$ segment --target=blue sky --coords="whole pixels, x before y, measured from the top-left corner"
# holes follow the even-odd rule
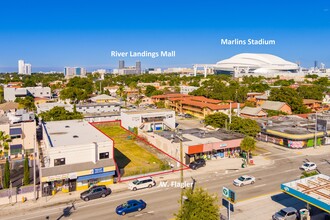
[[[176,58],[125,58],[126,65],[134,65],[135,60],[142,60],[142,67],[161,67],[190,66],[195,63],[213,63],[242,52],[261,53],[271,53],[293,62],[300,61],[301,65],[307,67],[313,66],[314,60],[325,63],[330,68],[330,0],[293,0],[289,1],[281,0],[246,1],[242,0],[231,1],[209,0],[198,1],[178,0],[130,0],[92,0],[42,0],[12,0],[0,2],[0,72],[7,71],[17,71],[17,60],[22,59],[32,64],[33,71],[48,70],[63,70],[63,66],[81,66],[91,70],[98,68],[110,68],[117,67],[119,58],[114,58],[109,55],[112,50],[125,51],[146,51],[176,50]],[[235,45],[227,46],[219,44],[221,38],[236,39],[272,39],[276,41],[276,45],[270,46],[243,46]]]

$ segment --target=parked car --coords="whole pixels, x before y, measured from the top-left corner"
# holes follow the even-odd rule
[[[189,114],[184,114],[184,117],[187,118],[193,118],[193,116]]]
[[[124,215],[128,213],[139,211],[140,211],[146,208],[146,203],[142,200],[130,200],[128,201],[118,206],[117,205],[116,212],[119,215]]]
[[[181,113],[179,113],[178,116],[181,117],[185,117],[185,114]]]
[[[255,182],[255,177],[246,175],[242,175],[244,176],[241,176],[233,181],[233,184],[236,186],[241,186],[239,187],[250,184],[254,184]]]
[[[100,186],[93,186],[89,188],[89,189],[85,191],[80,194],[80,198],[85,201],[88,201],[92,199],[101,198],[101,197],[103,198],[111,194],[111,189],[103,185],[98,185]]]
[[[198,159],[194,161],[189,164],[189,167],[194,170],[199,169],[197,168],[203,167],[207,164],[206,163],[204,159]]]
[[[299,168],[305,171],[311,171],[317,169],[317,165],[315,163],[311,162],[306,162]]]
[[[294,220],[298,219],[299,215],[298,217],[298,212],[295,208],[291,207],[287,207],[282,209],[278,212],[277,212],[272,216],[272,220]]]
[[[153,177],[147,177],[143,178],[140,178],[136,180],[132,181],[134,182],[129,183],[128,188],[131,190],[136,191],[138,189],[146,188],[150,188],[156,185],[156,182],[151,178]]]

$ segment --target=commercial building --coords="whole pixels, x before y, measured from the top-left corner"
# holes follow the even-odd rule
[[[302,118],[295,115],[291,115],[287,116],[274,117],[270,119],[262,118],[256,119],[261,127],[261,131],[257,138],[262,141],[269,142],[282,146],[290,148],[298,149],[308,147],[313,147],[317,145],[326,144],[330,144],[330,139],[327,134],[329,134],[330,130],[329,122],[326,128],[326,132],[318,129],[316,133],[315,128],[315,120]]]
[[[41,144],[41,179],[43,195],[47,195],[59,191],[68,192],[78,190],[84,190],[93,185],[105,185],[112,184],[115,174],[116,168],[113,153],[113,141],[87,122],[80,120],[69,120],[65,121],[48,122],[43,124],[43,140]]]
[[[234,74],[235,77],[241,77],[247,75],[259,76],[272,77],[279,75],[290,75],[294,74],[299,75],[300,67],[296,64],[285,60],[277,56],[269,54],[244,53],[241,53],[230,58],[218,62],[213,66],[215,73],[221,73]]]
[[[31,96],[35,98],[37,97],[40,98],[51,98],[52,96],[50,87],[34,87],[18,88],[8,87],[4,87],[4,99],[7,101],[15,101],[15,99],[19,97],[22,98],[26,97],[27,96]]]
[[[8,150],[2,148],[2,156],[21,157],[25,154],[30,154],[34,152],[34,148],[36,145],[36,124],[34,114],[33,112],[27,112],[23,109],[20,109],[13,112],[8,112],[0,116],[0,131],[4,132],[5,135],[9,135],[10,139],[9,146]]]
[[[152,144],[166,153],[170,155],[180,161],[180,138],[182,141],[182,145],[184,156],[184,163],[187,164],[199,157],[218,158],[238,157],[240,152],[240,144],[244,137],[244,135],[237,133],[229,131],[224,130],[212,131],[207,131],[200,129],[195,129],[181,130],[177,133],[173,131],[168,131],[155,132],[153,133],[139,130],[139,136],[145,138]]]
[[[72,78],[76,76],[81,77],[85,77],[86,75],[86,69],[81,67],[65,67],[64,70],[64,74],[65,78]]]
[[[312,206],[316,207],[321,210],[327,213],[330,213],[330,176],[322,174],[317,175],[313,176],[296,180],[289,182],[281,184],[281,190],[285,193],[297,199],[307,203],[307,207]]]
[[[159,131],[169,129],[175,129],[175,112],[171,110],[165,109],[149,109],[147,110],[122,111],[121,114],[121,122],[123,127],[129,130],[131,130],[135,128],[135,127],[141,130],[146,131]]]
[[[148,68],[147,70],[146,68],[146,73],[153,74],[161,74],[162,73],[162,69],[160,68]]]
[[[125,62],[122,60],[120,60],[119,63],[119,68],[117,69],[113,69],[113,74],[125,75],[136,74],[141,74],[142,72],[141,66],[141,62],[139,61],[137,61],[135,66],[125,67]]]

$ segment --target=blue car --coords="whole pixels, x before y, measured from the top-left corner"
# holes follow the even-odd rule
[[[125,203],[120,205],[116,208],[116,213],[119,215],[125,215],[125,214],[133,212],[140,211],[146,208],[146,203],[142,200],[130,200]]]

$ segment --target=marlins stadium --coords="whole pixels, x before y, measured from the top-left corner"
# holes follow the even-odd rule
[[[292,73],[299,73],[300,67],[295,63],[290,62],[283,59],[277,56],[269,54],[242,53],[229,58],[218,62],[213,66],[214,73],[221,74],[234,74],[235,76],[248,75],[260,75],[264,76],[283,75],[292,75]]]

